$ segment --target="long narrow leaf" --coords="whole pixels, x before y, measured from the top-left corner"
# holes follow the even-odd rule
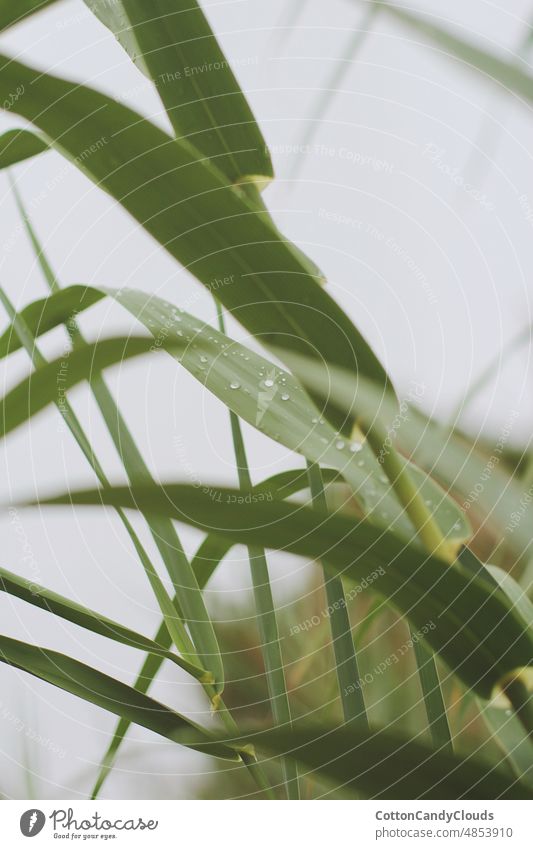
[[[416,740],[409,740],[384,730],[367,736],[355,722],[339,728],[323,727],[306,727],[301,723],[290,732],[277,729],[250,732],[243,739],[269,754],[293,756],[313,774],[329,780],[337,792],[351,797],[356,792],[373,799],[445,799],[456,800],[479,799],[533,799],[532,790],[496,767],[470,757],[460,757],[432,750]]]
[[[358,720],[363,728],[368,729],[368,722],[362,688],[353,686],[353,682],[360,680],[356,649],[352,635],[351,627],[343,584],[341,578],[329,575],[327,562],[323,561],[324,579],[330,622],[339,690],[345,721]],[[308,464],[308,478],[314,505],[322,512],[328,511],[320,467],[314,464]]]
[[[51,298],[33,302],[20,313],[36,334],[50,329],[61,322],[70,320],[71,314],[89,307],[104,294],[114,298],[143,324],[155,339],[155,348],[177,346],[176,355],[182,365],[242,419],[291,450],[299,452],[310,461],[336,467],[352,488],[356,499],[368,517],[377,525],[395,530],[406,539],[412,539],[414,528],[402,505],[391,490],[379,464],[368,445],[360,439],[345,440],[323,419],[298,382],[287,372],[196,318],[161,299],[136,290],[83,287],[65,289]],[[410,470],[425,501],[431,504],[434,515],[443,535],[458,546],[471,536],[472,530],[461,509],[430,479],[412,464]],[[12,328],[8,328],[0,338],[0,356],[17,349]]]
[[[11,0],[0,0],[0,31],[7,29],[9,27],[22,21],[33,14],[42,10],[58,1],[56,0],[16,0],[16,3]]]
[[[128,646],[157,655],[162,661],[167,658],[203,683],[213,683],[213,678],[202,669],[193,665],[169,650],[171,643],[166,625],[163,626],[165,634],[164,641],[168,645],[162,645],[156,640],[152,640],[92,610],[29,580],[20,577],[0,567],[0,590],[62,618],[90,631]]]
[[[0,661],[20,669],[106,710],[144,727],[175,742],[182,742],[182,732],[187,729],[189,742],[183,744],[204,752],[208,746],[210,755],[231,760],[239,760],[239,755],[225,744],[208,742],[213,737],[207,731],[173,710],[129,686],[91,667],[61,653],[15,640],[2,635],[0,639]]]
[[[149,508],[201,529],[238,542],[278,549],[312,559],[326,559],[337,573],[357,581],[375,573],[372,589],[387,599],[409,619],[423,639],[467,685],[486,699],[514,670],[526,668],[533,663],[533,636],[519,609],[502,590],[458,561],[450,565],[398,540],[393,534],[375,529],[365,521],[355,522],[347,517],[320,513],[307,508],[282,502],[260,503],[239,503],[241,491],[212,486],[218,497],[215,504],[209,493],[189,485],[169,484],[162,487],[118,487],[111,489],[76,492],[40,500],[40,504],[118,505],[139,510]]]
[[[224,668],[215,632],[194,574],[173,523],[164,517],[153,517],[148,514],[145,518],[177,593],[177,609],[182,619],[187,622],[194,647],[205,668],[213,673],[218,691],[222,691],[224,683]],[[153,478],[113,397],[102,374],[92,373],[90,385],[117,452],[121,459],[130,483],[153,483]],[[15,186],[13,186],[16,200],[43,274],[52,292],[60,295],[61,291],[56,277],[47,259]],[[86,343],[74,317],[71,316],[66,327],[73,346]]]

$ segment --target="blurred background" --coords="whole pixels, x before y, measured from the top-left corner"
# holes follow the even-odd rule
[[[533,417],[531,338],[533,183],[531,106],[383,13],[371,16],[368,4],[351,0],[221,1],[202,4],[254,109],[272,153],[277,178],[264,197],[280,229],[314,259],[326,274],[328,289],[364,333],[394,379],[401,398],[418,382],[422,409],[445,422],[488,364],[495,363],[490,380],[463,413],[464,430],[494,438],[514,414],[510,442],[522,450],[528,445]],[[216,321],[211,297],[105,195],[54,152],[19,165],[12,174],[60,282],[134,287],[159,295],[210,322]],[[124,531],[110,510],[38,514],[38,510],[1,515],[2,565],[152,636],[161,616]],[[11,798],[82,798],[89,793],[116,719],[110,715],[0,663],[0,793]],[[108,377],[141,449],[160,478],[236,483],[227,410],[170,358],[156,357],[115,369]],[[153,89],[80,0],[67,0],[1,36],[0,50],[61,76],[89,83],[167,127],[165,115]],[[324,606],[313,565],[270,553],[269,563],[280,613],[289,678],[298,710],[336,712],[326,622],[308,634],[304,645],[291,642],[290,627]],[[102,795],[111,798],[171,798],[247,793],[251,788],[222,782],[215,763],[203,756],[177,747],[134,727]],[[94,482],[81,453],[55,411],[49,409],[2,443],[1,501]],[[253,622],[248,562],[244,552],[234,548],[205,593],[238,680],[244,664],[254,677],[235,683],[232,699],[260,719],[265,691]],[[474,0],[460,4],[425,0],[410,6],[483,48],[532,72],[531,0]],[[131,683],[141,656],[2,595],[0,605],[4,633],[61,650]],[[0,253],[2,283],[18,308],[47,293],[4,174],[0,174]],[[376,720],[415,728],[421,717],[419,704],[402,712],[402,688],[410,686],[410,665],[374,677],[369,693]],[[197,687],[165,665],[151,693],[201,722],[210,721]],[[121,464],[85,387],[71,393],[74,405],[113,481],[124,480]],[[249,457],[255,481],[304,462],[245,425]],[[80,322],[91,338],[135,328],[117,305],[104,302]],[[29,371],[22,352],[1,365],[3,393]],[[401,645],[407,633],[392,615],[379,619],[379,633],[390,632],[391,651]],[[370,671],[382,660],[369,629],[363,663]],[[67,342],[60,330],[43,338],[44,352],[58,354]],[[190,554],[202,537],[191,529],[179,529]],[[254,347],[242,328],[229,320],[229,334]],[[23,125],[14,115],[0,114],[0,130]],[[322,703],[306,691],[323,676]],[[149,552],[155,548],[141,521],[134,521]],[[459,730],[468,706],[458,705],[454,722]],[[355,616],[365,612],[373,601],[365,599]]]

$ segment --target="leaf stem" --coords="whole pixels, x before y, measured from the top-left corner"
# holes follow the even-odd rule
[[[360,424],[376,457],[383,467],[393,489],[412,522],[417,535],[430,554],[435,554],[450,564],[455,557],[443,536],[438,525],[416,486],[409,472],[406,460],[398,454],[387,438],[384,428],[375,420],[372,425]],[[435,660],[433,653],[427,650],[414,633],[410,630],[412,638],[428,723],[433,743],[436,749],[444,748],[453,753],[453,745],[443,696]]]

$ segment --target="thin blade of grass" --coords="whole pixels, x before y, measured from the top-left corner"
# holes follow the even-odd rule
[[[328,608],[330,625],[336,666],[336,672],[345,721],[357,720],[367,731],[369,727],[364,698],[360,684],[360,677],[356,649],[352,636],[351,627],[343,584],[340,577],[329,574],[327,560],[322,563]],[[317,464],[308,463],[308,479],[314,505],[322,512],[327,512],[327,505],[322,476],[320,468]]]
[[[222,692],[224,684],[224,668],[215,632],[194,574],[172,521],[162,517],[153,517],[148,514],[144,516],[174,587],[181,618],[187,623],[195,651],[205,669],[209,669],[213,674],[217,691]],[[153,478],[101,373],[94,372],[90,380],[91,389],[129,480],[133,483],[153,483]],[[62,291],[60,285],[51,267],[14,183],[12,189],[23,221],[44,277],[52,294]],[[66,326],[72,345],[84,344],[85,340],[75,320],[72,316]]]
[[[15,3],[11,0],[0,0],[0,32],[16,24],[21,22],[35,13],[43,10],[47,7],[59,1],[57,0],[19,0]]]
[[[131,524],[121,509],[116,510],[138,555],[176,646],[187,661],[193,665],[198,665],[198,659],[187,633],[171,600],[164,586]],[[65,395],[58,400],[59,395],[56,383],[56,406],[100,483],[104,486],[109,486],[109,482],[102,467],[93,450],[91,445]],[[0,300],[13,324],[13,328],[36,369],[46,369],[50,365],[37,347],[35,339],[24,319],[15,310],[4,290],[0,286]],[[56,369],[56,381],[58,373]]]
[[[168,629],[164,621],[162,626],[164,646],[156,640],[151,640],[111,619],[27,579],[22,578],[0,567],[0,591],[22,600],[95,633],[128,646],[159,656],[161,660],[168,659],[202,683],[214,683],[213,677],[202,669],[189,663],[170,650],[172,642]]]
[[[281,646],[267,560],[264,549],[257,546],[248,546],[248,552],[257,620],[271,709],[276,725],[283,726],[291,724],[291,713],[286,684]],[[229,410],[230,423],[239,484],[243,492],[247,493],[253,489],[240,422],[236,414]],[[288,799],[299,799],[298,775],[294,761],[284,759],[282,766]],[[220,332],[226,332],[222,307],[216,302]]]
[[[283,237],[242,190],[228,184],[227,177],[185,140],[173,138],[134,111],[91,88],[38,71],[0,55],[0,105],[16,85],[25,85],[25,95],[12,104],[11,111],[24,117],[46,134],[56,149],[108,193],[211,292],[220,274],[221,250],[224,257],[224,274],[232,284],[217,286],[217,297],[242,325],[268,347],[287,346],[319,361],[340,365],[377,380],[392,394],[392,386],[381,363],[356,327],[316,279],[316,266],[303,260],[302,253]],[[346,426],[341,419],[334,424],[341,430]],[[326,415],[335,416],[326,404]]]
[[[386,730],[379,730],[370,734],[364,732],[356,722],[337,728],[307,725],[300,721],[292,730],[274,729],[263,731],[253,730],[239,741],[245,740],[270,755],[284,756],[289,754],[311,772],[328,779],[341,794],[352,796],[355,791],[370,799],[432,799],[436,800],[493,799],[532,799],[533,795],[530,787],[500,769],[499,765],[478,760],[471,755],[461,756],[435,751],[417,739],[409,739]]]
[[[530,104],[533,100],[533,77],[519,65],[515,58],[513,62],[508,62],[464,39],[453,31],[440,23],[438,15],[431,17],[419,15],[395,4],[381,0],[373,0],[374,4],[381,10],[423,37],[426,42],[430,42],[442,50],[443,55],[457,59],[461,62],[462,67],[481,74],[484,80],[501,85],[507,92],[511,91]]]

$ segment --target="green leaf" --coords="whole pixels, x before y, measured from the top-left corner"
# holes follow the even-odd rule
[[[16,3],[11,0],[0,0],[0,32],[9,27],[22,21],[33,14],[42,10],[58,1],[56,0],[16,0]]]
[[[211,669],[218,693],[223,689],[224,677],[224,668],[215,632],[193,572],[172,522],[166,518],[147,515],[145,518],[178,596],[178,602],[173,605],[139,541],[131,533],[131,529],[125,524],[143,564],[161,609],[167,620],[169,631],[179,648],[193,657],[197,654],[206,669]],[[94,372],[90,375],[90,385],[118,454],[122,461],[130,482],[153,482],[152,476],[102,375]],[[17,190],[13,184],[13,191],[43,275],[51,291],[57,295],[57,303],[64,303],[64,296],[56,277],[46,257]],[[86,343],[73,315],[74,308],[70,308],[65,326],[73,346]],[[81,290],[80,295],[81,305],[88,296],[97,299],[99,294],[93,290]],[[12,323],[15,330],[23,322],[27,333],[28,324],[24,318],[15,316]],[[184,620],[189,625],[190,638],[184,626]],[[100,482],[105,485],[105,480],[100,477]]]
[[[315,267],[277,231],[266,215],[243,191],[228,185],[226,177],[185,140],[175,140],[130,109],[93,90],[32,69],[0,55],[0,102],[18,85],[23,85],[26,93],[14,103],[11,109],[39,127],[57,148],[124,207],[176,259],[196,276],[246,329],[267,346],[285,346],[322,362],[336,364],[376,379],[382,386],[389,385],[383,367],[345,313],[317,282]],[[345,422],[337,419],[336,426],[343,429]]]
[[[200,751],[206,751],[206,745],[213,756],[235,761],[240,759],[238,754],[227,745],[213,741],[213,735],[177,712],[129,686],[83,663],[56,651],[25,643],[0,635],[0,661],[29,673],[84,700],[144,727],[172,741],[180,743],[182,731],[187,730],[189,742],[183,744]]]
[[[4,169],[44,152],[49,150],[49,145],[44,139],[34,133],[24,130],[11,130],[4,133],[0,136],[0,169]]]
[[[165,626],[167,647],[158,643],[100,614],[27,579],[22,578],[0,567],[0,590],[93,632],[131,647],[157,655],[162,660],[169,659],[200,681],[206,683],[213,683],[212,676],[207,676],[205,670],[195,666],[169,650],[170,638]]]
[[[358,438],[353,440],[344,439],[324,420],[299,383],[289,373],[191,315],[160,299],[137,290],[82,287],[70,287],[57,296],[35,302],[21,312],[36,334],[68,319],[73,312],[91,305],[92,291],[96,300],[104,293],[112,297],[140,321],[154,337],[156,349],[172,346],[180,363],[208,389],[242,419],[284,446],[303,455],[310,461],[336,468],[350,485],[366,516],[377,525],[392,529],[409,541],[415,528],[390,487],[381,467],[368,445]],[[471,528],[463,513],[438,485],[412,464],[408,467],[425,501],[431,503],[436,520],[444,536],[458,545],[471,536]],[[9,327],[0,338],[0,356],[9,350],[16,350],[12,331]]]
[[[473,799],[532,799],[532,790],[494,766],[469,756],[463,757],[435,751],[416,740],[410,740],[383,730],[368,735],[355,723],[346,724],[340,728],[305,726],[300,723],[290,731],[276,729],[249,732],[242,739],[270,755],[292,756],[313,774],[327,780],[341,793],[351,796],[359,792],[372,799],[436,799],[464,800]]]
[[[420,35],[426,40],[441,48],[444,55],[455,57],[461,62],[461,67],[478,72],[488,81],[501,84],[506,90],[511,90],[527,101],[533,102],[533,77],[520,67],[516,61],[509,63],[463,39],[451,30],[429,19],[418,15],[391,3],[374,0],[376,6]]]
[[[533,637],[520,612],[505,593],[458,561],[451,565],[406,544],[389,532],[376,529],[364,521],[355,522],[344,516],[327,514],[283,502],[257,503],[251,493],[251,503],[243,502],[243,492],[212,486],[201,490],[193,486],[169,484],[162,487],[116,487],[111,489],[76,492],[40,500],[39,504],[101,504],[139,510],[148,509],[169,516],[205,531],[248,545],[260,545],[315,559],[326,557],[334,572],[356,581],[375,573],[372,589],[387,599],[405,615],[424,640],[465,683],[483,697],[488,698],[510,672],[531,665],[533,656]]]
[[[215,570],[231,548],[233,544],[231,540],[221,538],[214,535],[208,535],[201,544],[191,564],[196,575],[200,588],[204,588]],[[253,488],[256,493],[266,493],[276,498],[286,498],[308,486],[306,470],[290,470],[270,477]],[[96,798],[106,778],[111,770],[121,744],[130,726],[129,720],[121,719],[117,724],[111,741],[103,759],[98,777],[92,792],[92,798]],[[147,692],[162,665],[163,658],[148,654],[134,685],[140,692]],[[162,622],[154,639],[157,644],[170,649],[171,641],[164,622]],[[324,469],[322,472],[324,481],[331,482],[338,478],[336,470]]]
[[[94,13],[114,34],[135,63],[155,84],[177,137],[188,139],[232,181],[251,179],[260,185],[268,183],[274,175],[267,147],[247,101],[198,3],[193,0],[152,0],[148,6],[144,0],[116,0],[112,5],[106,0],[84,0]]]

